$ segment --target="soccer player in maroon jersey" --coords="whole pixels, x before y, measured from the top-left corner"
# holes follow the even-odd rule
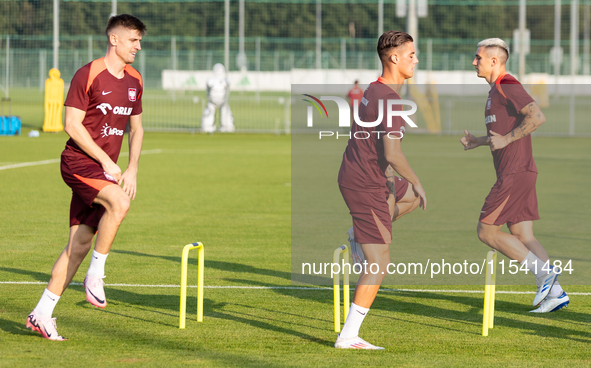
[[[347,97],[349,98],[349,102],[351,107],[351,111],[353,111],[353,108],[355,101],[359,101],[362,99],[364,91],[359,87],[359,81],[355,80],[353,88],[348,92]]]
[[[533,234],[533,221],[539,219],[535,184],[537,176],[537,168],[533,159],[531,135],[545,120],[544,115],[537,104],[514,77],[506,73],[505,66],[509,56],[509,50],[505,42],[497,38],[480,41],[473,63],[480,78],[484,78],[491,86],[485,109],[486,136],[476,137],[466,131],[461,141],[466,151],[484,145],[490,146],[497,176],[497,180],[486,199],[482,209],[477,229],[479,239],[486,244],[526,267],[536,276],[537,292],[532,305],[540,307],[530,312],[541,313],[552,312],[568,306],[569,298],[557,281],[558,273],[549,265],[543,266],[549,259],[547,252]],[[501,228],[506,222],[511,234],[504,233]]]
[[[378,41],[377,51],[383,66],[382,75],[366,89],[360,105],[359,116],[362,122],[377,122],[380,117],[380,110],[384,113],[378,126],[370,128],[356,123],[352,125],[351,136],[344,154],[338,177],[339,188],[352,216],[355,238],[360,245],[368,265],[376,264],[380,267],[377,273],[370,272],[369,266],[363,271],[356,287],[352,305],[342,330],[335,343],[335,348],[354,349],[384,349],[366,342],[358,336],[360,327],[374,300],[382,282],[390,259],[389,246],[392,239],[392,222],[394,207],[387,201],[391,192],[387,185],[386,170],[390,166],[411,183],[415,196],[420,198],[421,206],[426,209],[426,197],[425,192],[418,178],[412,170],[401,149],[401,140],[404,130],[404,120],[396,115],[389,121],[385,112],[386,101],[400,99],[397,92],[403,84],[405,80],[413,76],[414,68],[418,62],[412,37],[404,32],[390,31],[383,34]],[[368,139],[356,139],[357,135]]]
[[[78,70],[74,76],[65,103],[65,131],[70,137],[61,156],[61,170],[63,179],[72,190],[72,197],[70,209],[70,231],[68,243],[53,267],[50,280],[38,304],[28,317],[26,326],[39,333],[46,339],[62,341],[66,339],[58,334],[52,313],[60,297],[73,278],[78,268],[92,247],[92,241],[96,234],[95,246],[90,264],[84,283],[87,300],[96,307],[105,308],[106,302],[103,286],[104,265],[118,229],[136,195],[136,183],[139,159],[143,140],[142,115],[142,79],[139,73],[130,66],[141,48],[140,42],[146,31],[145,25],[137,18],[126,14],[110,17],[106,30],[109,43],[105,57],[95,60]],[[128,122],[129,126],[129,162],[126,171],[122,173],[117,161]]]

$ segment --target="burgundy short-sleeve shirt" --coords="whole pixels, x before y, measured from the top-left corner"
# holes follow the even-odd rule
[[[387,100],[401,99],[397,92],[388,85],[384,79],[380,77],[376,82],[371,83],[365,91],[359,107],[359,119],[364,122],[377,122],[382,109],[383,115],[378,127],[364,127],[354,122],[352,124],[351,135],[344,153],[338,177],[338,183],[342,187],[358,191],[370,191],[383,190],[386,186],[385,171],[389,165],[385,158],[383,139],[401,139],[404,133],[404,120],[399,116],[394,116],[388,122],[387,105]],[[402,110],[402,105],[394,105],[394,109]]]
[[[520,125],[526,117],[519,112],[534,100],[525,90],[521,84],[512,76],[508,74],[504,74],[499,77],[490,91],[485,108],[485,122],[487,130],[487,134],[490,138],[492,131],[501,135],[505,135]],[[502,149],[494,151],[492,153],[495,169],[498,177],[505,175],[529,171],[538,173],[533,157],[531,136],[529,135],[511,143]]]
[[[93,61],[79,69],[74,76],[64,105],[73,107],[86,112],[83,124],[96,144],[115,162],[117,162],[121,147],[125,130],[130,116],[142,114],[142,79],[139,73],[129,65],[125,66],[123,78],[119,79],[112,75],[107,69],[104,58]],[[71,138],[66,144],[66,149],[86,155]]]

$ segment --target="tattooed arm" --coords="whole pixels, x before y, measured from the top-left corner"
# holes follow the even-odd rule
[[[385,172],[385,175],[387,179],[387,183],[386,183],[390,194],[394,196],[395,196],[396,192],[395,191],[395,170],[390,166],[388,166]]]
[[[509,144],[522,138],[532,133],[546,121],[545,117],[539,106],[534,101],[523,108],[519,113],[526,116],[525,117],[520,125],[507,134],[503,136],[492,131],[491,130],[490,145],[492,151],[501,149],[505,147]]]

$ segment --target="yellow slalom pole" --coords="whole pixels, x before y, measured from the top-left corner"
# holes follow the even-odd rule
[[[198,248],[198,292],[197,315],[197,321],[202,323],[203,319],[203,300],[204,266],[204,248],[202,244],[198,243],[199,244]]]
[[[489,304],[490,302],[489,313],[489,329],[492,329],[494,326],[495,301],[496,277],[496,272],[497,252],[493,250],[492,261],[492,273],[490,289],[491,289],[490,293],[490,297]]]
[[[343,268],[343,283],[344,315],[345,322],[349,313],[350,306],[350,302],[349,279],[349,272],[345,272],[344,266]],[[346,245],[343,254],[343,259],[347,261],[344,263],[349,263],[349,250]]]
[[[334,309],[334,322],[335,332],[341,332],[340,317],[340,273],[332,275],[333,279]],[[346,320],[349,312],[350,306],[349,276],[349,272],[345,272],[344,266],[342,270],[343,276],[343,289],[344,311],[344,319]],[[349,263],[349,250],[346,245],[342,245],[336,249],[333,254],[333,263],[338,265],[342,253],[343,260],[347,261],[344,263]]]
[[[496,250],[490,250],[487,255],[486,266],[485,289],[483,313],[483,319],[482,336],[488,336],[488,330],[493,327],[494,315],[494,280],[496,280],[496,269],[495,265],[496,259]]]
[[[338,274],[333,274],[333,292],[334,322],[334,326],[335,332],[341,332],[340,319],[340,273],[336,273]],[[346,245],[342,245],[335,250],[333,254],[333,264],[338,264],[341,252],[346,249]]]
[[[203,321],[203,288],[204,266],[204,248],[201,242],[195,242],[197,243],[188,244],[183,248],[181,264],[181,281],[180,306],[179,329],[185,329],[186,309],[186,302],[187,276],[187,272],[189,251],[193,249],[198,249],[198,283],[197,318],[198,323]]]

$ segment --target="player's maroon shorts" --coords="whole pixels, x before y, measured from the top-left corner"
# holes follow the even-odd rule
[[[480,215],[480,222],[491,225],[502,225],[506,223],[510,225],[525,221],[539,220],[537,199],[535,186],[537,177],[537,173],[533,172],[521,172],[500,177],[494,185],[486,199]]]
[[[404,196],[405,195],[409,185],[409,183],[406,179],[396,176],[394,177],[395,189],[395,195],[396,197],[395,202],[398,203]]]
[[[387,194],[384,190],[369,192],[356,191],[339,186],[340,190],[353,218],[353,224],[356,241],[362,244],[390,244],[392,237],[392,227],[391,218],[387,201]]]
[[[99,192],[105,187],[117,183],[110,174],[106,173],[98,163],[86,156],[67,149],[63,151],[61,158],[61,171],[63,179],[68,186],[72,188],[73,193],[70,208],[70,226],[82,224],[97,228],[100,220],[104,212],[104,207],[93,203]]]

